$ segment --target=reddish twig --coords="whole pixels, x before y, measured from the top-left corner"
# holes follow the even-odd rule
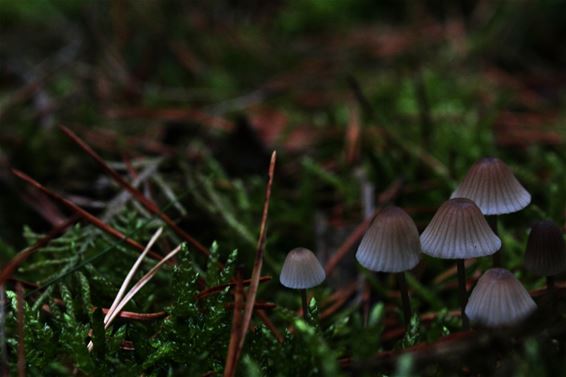
[[[273,323],[270,319],[266,312],[263,310],[257,310],[256,313],[259,318],[263,321],[266,326],[273,334],[279,343],[283,343],[284,339],[282,334],[281,333]]]
[[[242,324],[240,331],[238,344],[234,357],[233,363],[234,367],[230,370],[231,374],[225,374],[225,376],[233,376],[244,346],[245,340],[250,323],[259,284],[259,280],[263,261],[263,255],[265,250],[266,228],[275,168],[277,154],[274,150],[272,154],[269,168],[265,199],[262,215],[254,265],[251,277],[252,281],[247,293]]]
[[[176,234],[194,247],[199,252],[208,257],[209,253],[208,249],[178,226],[170,217],[161,211],[157,205],[124,179],[113,169],[88,145],[73,132],[69,129],[63,126],[59,126],[63,133],[75,143],[87,154],[98,163],[100,167],[118,183],[122,187],[127,191],[141,204],[150,212],[157,216],[171,228]]]
[[[24,328],[25,324],[24,307],[24,290],[23,286],[19,283],[16,284],[17,308],[18,349],[17,369],[19,377],[25,377],[26,373],[25,362],[25,339]]]
[[[429,356],[445,354],[449,350],[455,349],[455,345],[460,345],[477,334],[473,331],[465,331],[461,332],[455,333],[442,337],[433,343],[423,343],[404,349],[396,351],[387,351],[378,353],[371,359],[364,362],[369,369],[370,365],[375,368],[384,363],[391,363],[398,359],[402,355],[410,353],[416,358],[421,358]],[[352,359],[348,357],[338,360],[342,368],[347,368],[352,366]]]
[[[27,183],[38,189],[57,201],[71,209],[84,219],[105,232],[121,241],[123,241],[130,246],[140,251],[144,250],[143,246],[137,242],[129,238],[119,231],[105,223],[87,211],[81,208],[75,204],[59,195],[51,191],[24,173],[16,169],[12,169],[12,173]],[[154,252],[150,251],[149,254],[155,259],[160,260],[164,257]]]
[[[335,313],[339,309],[343,306],[349,298],[354,294],[357,288],[357,283],[354,283],[342,290],[336,291],[341,293],[336,295],[335,300],[332,305],[327,308],[320,314],[320,318],[323,319],[328,317]]]
[[[234,287],[236,284],[236,282],[231,282],[229,283],[223,284],[208,288],[208,289],[204,290],[198,294],[194,299],[199,300],[215,293],[221,292],[222,291],[227,287]],[[271,276],[262,276],[259,280],[260,283],[269,281],[271,280]],[[251,283],[251,279],[247,279],[242,281],[242,283],[245,287]]]
[[[368,228],[373,219],[377,213],[377,209],[373,214],[373,215],[357,226],[344,242],[339,248],[327,262],[325,266],[325,271],[327,276],[331,274],[338,264],[350,251],[354,246],[362,237]]]
[[[228,349],[224,371],[224,377],[230,377],[235,374],[237,346],[239,342],[238,338],[241,331],[242,319],[242,313],[244,302],[243,303],[244,297],[243,286],[240,273],[236,274],[236,288],[234,294],[235,303],[234,306],[231,333]]]
[[[364,222],[357,226],[335,253],[327,262],[325,265],[325,269],[326,275],[330,275],[342,259],[351,251],[354,246],[362,237],[375,217],[382,207],[393,200],[399,193],[402,187],[402,180],[397,179],[380,194],[378,198],[378,206],[371,216],[365,219]]]
[[[265,302],[258,302],[256,301],[254,305],[254,310],[263,310],[274,309],[277,305],[273,303]],[[235,305],[235,303],[227,303],[226,305],[225,303],[225,308],[228,309],[233,308]]]
[[[70,226],[78,220],[78,216],[74,216],[56,227],[55,227],[45,236],[39,240],[33,245],[26,248],[17,254],[5,265],[0,273],[0,285],[4,284],[4,282],[10,278],[15,270],[28,258],[56,237],[61,234]]]
[[[163,311],[151,313],[141,313],[126,311],[122,311],[118,314],[120,318],[128,319],[137,320],[143,321],[163,318],[167,316],[167,313]],[[108,312],[109,308],[102,308],[102,312],[105,316]],[[95,306],[92,311],[96,310]]]
[[[126,319],[136,320],[143,321],[163,318],[167,316],[167,313],[163,311],[159,312],[149,313],[142,313],[127,311],[121,311],[118,316],[121,318]],[[56,298],[52,301],[57,305],[63,307],[65,306],[61,299]],[[48,304],[44,304],[41,308],[45,313],[51,313],[51,311]],[[105,314],[111,309],[109,308],[102,308],[102,313]],[[90,309],[93,312],[98,308],[95,306]]]

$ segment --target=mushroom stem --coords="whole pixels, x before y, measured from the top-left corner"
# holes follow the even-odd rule
[[[404,271],[396,274],[402,301],[402,307],[404,315],[405,324],[407,327],[409,326],[412,314],[409,295]]]
[[[302,304],[303,312],[303,317],[306,321],[307,317],[308,309],[307,290],[305,289],[301,289]]]
[[[469,321],[465,313],[467,301],[466,276],[464,259],[457,259],[457,267],[459,286],[460,301],[461,307],[461,311],[462,325],[464,330],[469,330]]]
[[[487,216],[487,220],[492,230],[496,236],[499,236],[498,231],[498,220],[496,215],[490,215],[492,216]],[[493,263],[493,267],[501,267],[502,265],[501,255],[500,250],[497,250],[492,256]]]

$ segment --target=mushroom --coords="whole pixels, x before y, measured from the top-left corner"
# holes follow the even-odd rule
[[[487,157],[479,160],[472,166],[460,184],[450,197],[452,198],[461,197],[471,199],[480,209],[484,215],[488,216],[489,224],[497,235],[497,215],[505,214],[519,211],[527,206],[531,200],[531,196],[519,182],[515,177],[510,168],[502,161],[494,157]],[[493,260],[495,266],[501,265],[501,257],[499,253],[494,253]]]
[[[280,273],[280,283],[286,287],[293,289],[297,289],[301,291],[304,318],[306,318],[308,312],[307,293],[307,289],[317,286],[325,280],[326,276],[325,271],[316,257],[313,252],[305,248],[300,247],[292,250],[287,255]]]
[[[414,222],[408,214],[399,207],[392,206],[381,210],[366,232],[356,252],[356,258],[362,266],[372,271],[396,273],[398,283],[402,299],[402,304],[405,321],[407,325],[411,317],[411,307],[405,277],[405,272],[415,267],[421,259],[421,248],[418,230]]]
[[[548,220],[543,220],[535,223],[532,227],[528,238],[524,263],[526,269],[533,274],[539,276],[545,276],[547,281],[547,289],[551,291],[554,287],[554,276],[566,270],[566,245],[560,227],[552,221]]]
[[[469,302],[466,306],[465,311],[470,320],[488,327],[497,327],[513,325],[523,320],[536,310],[537,306],[529,294],[523,286],[510,271],[502,268],[492,268],[485,272],[479,279],[470,296]]]
[[[463,328],[468,328],[469,324],[465,314],[465,308],[467,299],[466,284],[465,259],[490,255],[496,252],[501,247],[501,241],[489,226],[480,210],[472,200],[464,198],[454,198],[443,203],[423,232],[420,238],[423,252],[431,256],[444,259],[457,259],[457,265]]]

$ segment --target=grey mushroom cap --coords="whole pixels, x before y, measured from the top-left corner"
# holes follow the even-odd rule
[[[311,288],[318,285],[324,281],[326,277],[325,271],[316,257],[313,252],[305,248],[296,248],[289,252],[284,262],[280,275],[280,280],[281,284],[289,288],[296,289],[304,289]]]
[[[500,249],[501,241],[492,230],[478,207],[471,200],[464,198],[454,198],[443,203],[421,235],[420,239],[423,253],[439,258],[448,259],[464,259],[491,255]]]
[[[505,269],[499,268],[487,270],[478,281],[471,294],[465,309],[465,313],[470,320],[488,327],[500,327],[513,325],[525,319],[536,310],[537,306],[527,291],[511,272]]]
[[[454,192],[451,197],[462,197],[472,199],[481,210],[484,215],[496,215],[510,213],[518,211],[526,207],[531,201],[531,196],[516,178],[510,168],[502,161],[493,157],[486,157],[478,161],[469,169],[468,173]]]
[[[539,276],[554,276],[566,270],[566,246],[562,232],[559,226],[553,222],[548,220],[544,220],[536,223],[532,226],[527,243],[524,262],[525,268],[530,272]]]
[[[356,258],[361,265],[366,268],[373,271],[388,272],[400,272],[409,270],[415,267],[419,262],[421,258],[421,248],[418,230],[414,222],[408,214],[400,208],[392,206],[384,209],[378,214],[364,235],[356,253]]]

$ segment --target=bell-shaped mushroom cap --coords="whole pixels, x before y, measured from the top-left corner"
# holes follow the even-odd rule
[[[280,275],[280,280],[281,284],[289,288],[298,289],[304,289],[311,288],[318,285],[324,281],[326,276],[325,271],[316,257],[313,252],[305,248],[296,248],[289,252],[284,262]]]
[[[539,276],[553,276],[566,270],[566,245],[560,227],[551,221],[545,220],[534,224],[529,235],[526,250],[524,263],[527,270],[532,273]]]
[[[451,197],[461,197],[468,198],[475,202],[484,215],[494,215],[510,213],[518,211],[527,206],[531,200],[531,196],[518,181],[513,174],[510,168],[502,161],[493,157],[489,157],[478,160],[470,169],[461,183],[454,192]]]
[[[501,241],[494,233],[488,224],[480,210],[471,200],[463,198],[454,198],[447,201],[439,208],[430,222],[421,235],[420,239],[423,252],[434,257],[446,259],[464,259],[491,255],[500,249]]]
[[[479,323],[489,327],[497,327],[511,325],[521,321],[530,315],[537,307],[535,303],[529,294],[523,286],[515,277],[512,273],[505,269],[499,268],[494,268],[485,272],[478,281],[471,294],[465,309],[466,316],[473,322]]]
[[[382,210],[377,216],[365,234],[357,250],[356,257],[359,263],[366,268],[373,271],[388,272],[398,272],[410,270],[417,265],[420,260],[421,249],[418,230],[414,222],[406,212],[400,208],[396,207],[389,207]]]

